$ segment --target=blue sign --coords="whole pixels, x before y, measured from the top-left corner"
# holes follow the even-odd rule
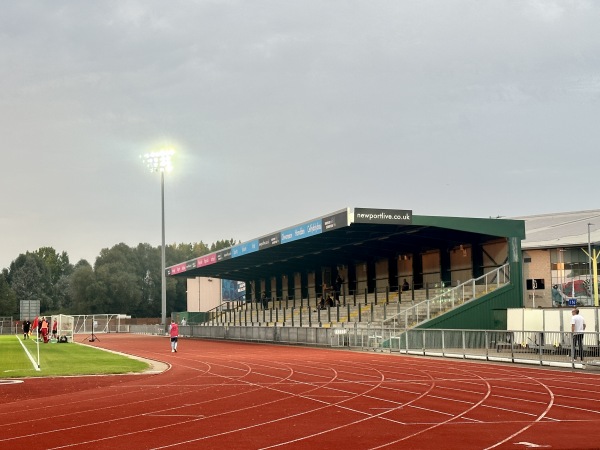
[[[321,219],[314,221],[300,225],[290,229],[285,230],[281,232],[281,243],[291,242],[296,240],[301,239],[314,235],[322,233],[322,223]]]
[[[568,301],[568,306],[576,306],[577,304],[577,302],[576,298],[569,298]]]
[[[258,251],[259,248],[258,243],[258,239],[243,243],[233,247],[232,246],[231,255],[232,258],[242,256],[242,255]]]

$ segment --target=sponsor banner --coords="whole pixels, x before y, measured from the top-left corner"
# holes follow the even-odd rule
[[[229,259],[232,257],[232,253],[231,248],[227,248],[216,253],[217,257],[217,262],[218,262]]]
[[[320,219],[310,222],[285,230],[281,232],[281,243],[291,242],[293,241],[322,233],[322,221],[323,220]]]
[[[197,259],[196,262],[197,267],[201,267],[213,264],[217,262],[217,260],[216,253],[210,253],[212,254],[202,256]]]
[[[354,208],[354,223],[361,223],[386,224],[412,224],[412,210],[396,210],[384,209],[362,208]]]
[[[258,239],[254,239],[256,240],[249,241],[238,245],[231,248],[231,257],[233,258],[237,257],[257,251],[258,251],[259,247],[258,243],[259,243]]]
[[[196,260],[192,260],[185,263],[186,265],[186,270],[190,270],[196,268]]]
[[[322,231],[324,232],[333,230],[337,228],[344,227],[348,225],[348,215],[346,210],[342,212],[331,216],[325,217],[322,220]]]
[[[182,263],[171,267],[167,272],[167,274],[171,275],[182,273],[186,271],[187,263]]]
[[[259,245],[259,250],[273,246],[278,245],[281,243],[281,235],[280,233],[276,233],[271,235],[259,238],[258,247]]]

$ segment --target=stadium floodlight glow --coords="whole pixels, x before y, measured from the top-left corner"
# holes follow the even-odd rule
[[[173,168],[172,164],[171,159],[175,152],[171,147],[167,149],[161,150],[156,152],[148,153],[142,156],[145,163],[151,172],[171,172]]]
[[[173,168],[171,158],[175,152],[172,148],[168,148],[156,152],[148,153],[142,156],[144,162],[151,172],[161,172],[161,207],[162,229],[161,265],[161,323],[165,328],[167,323],[166,318],[166,285],[165,240],[165,223],[164,200],[164,172],[171,172]]]

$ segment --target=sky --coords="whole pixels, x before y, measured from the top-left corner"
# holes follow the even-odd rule
[[[139,155],[169,147],[175,148],[174,171],[165,175],[165,223],[167,244],[233,239],[242,242],[348,207],[407,209],[418,215],[477,217],[509,217],[598,208],[597,191],[600,161],[600,2],[581,0],[214,0],[18,1],[0,0],[0,199],[0,268],[6,267],[22,253],[48,247],[67,253],[72,264],[84,258],[93,264],[102,249],[116,245],[161,244],[161,175],[147,171]]]

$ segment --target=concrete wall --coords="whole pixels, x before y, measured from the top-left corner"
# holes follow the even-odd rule
[[[187,278],[187,311],[192,312],[206,312],[220,305],[222,293],[221,284],[221,280],[216,278],[196,277],[196,278]]]
[[[550,250],[525,250],[523,253],[523,260],[530,258],[532,262],[523,262],[523,287],[524,291],[523,295],[525,307],[535,308],[542,307],[552,307],[551,282]],[[526,279],[544,279],[545,283],[545,289],[527,290]]]
[[[507,330],[514,330],[538,331],[551,332],[571,332],[571,326],[572,308],[557,308],[543,309],[537,308],[533,309],[529,308],[511,308],[507,310]],[[600,320],[599,318],[600,308],[590,307],[579,307],[580,313],[583,317],[586,323],[586,332],[599,331]]]

